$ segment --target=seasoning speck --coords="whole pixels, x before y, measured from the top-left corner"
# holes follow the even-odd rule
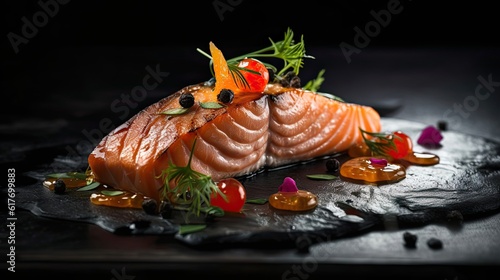
[[[326,162],[326,167],[328,171],[332,172],[336,172],[338,171],[340,167],[340,163],[338,159],[328,159]]]
[[[222,89],[218,95],[217,96],[217,100],[225,104],[227,104],[231,103],[234,97],[234,94],[232,90],[228,89]]]
[[[184,108],[189,108],[193,106],[194,104],[194,96],[190,93],[183,93],[185,94],[181,94],[181,95],[179,98],[179,104]]]
[[[142,204],[142,207],[146,214],[154,215],[158,213],[157,210],[157,204],[156,200],[152,199],[145,199]]]
[[[405,232],[403,235],[403,238],[405,247],[411,248],[415,248],[416,247],[416,243],[418,239],[417,235],[413,234],[409,232]]]
[[[436,238],[430,238],[429,240],[428,238],[427,245],[432,249],[440,249],[444,246],[443,245],[442,241]]]
[[[55,181],[54,186],[54,193],[59,194],[61,194],[65,193],[66,189],[66,185],[64,181],[59,179]]]

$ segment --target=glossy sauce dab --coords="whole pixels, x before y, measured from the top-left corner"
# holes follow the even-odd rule
[[[404,166],[399,164],[387,162],[385,159],[375,159],[371,157],[357,157],[349,160],[342,164],[340,171],[340,176],[345,179],[351,180],[362,183],[375,185],[398,182],[406,177],[406,171]]]

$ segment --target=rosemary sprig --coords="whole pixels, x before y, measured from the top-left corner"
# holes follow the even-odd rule
[[[214,192],[225,198],[225,194],[221,191],[209,175],[204,174],[194,170],[191,167],[191,163],[196,142],[197,139],[195,138],[189,158],[188,162],[186,166],[178,166],[172,163],[165,169],[162,172],[159,176],[163,177],[164,183],[162,191],[162,199],[168,199],[174,205],[186,206],[186,210],[189,214],[193,214],[199,216],[201,212],[206,212],[206,210],[211,208],[210,203],[210,197]]]
[[[373,155],[388,156],[387,151],[392,148],[393,149],[397,149],[397,148],[394,142],[394,137],[400,137],[391,133],[369,132],[359,128],[361,132],[364,141],[371,151]],[[373,139],[368,139],[365,134],[369,136],[373,137]]]

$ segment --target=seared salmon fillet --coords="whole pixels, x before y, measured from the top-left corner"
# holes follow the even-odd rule
[[[178,108],[180,94],[191,93],[197,99],[210,93],[213,88],[203,83],[186,87],[175,93],[166,97],[144,109],[103,138],[88,157],[88,163],[96,181],[114,188],[139,193],[159,201],[164,181],[158,176],[171,163],[183,167],[188,163],[189,155],[193,153],[191,165],[192,169],[211,176],[214,182],[224,178],[246,175],[265,167],[274,167],[346,151],[350,146],[363,140],[360,130],[379,132],[381,127],[379,114],[371,107],[339,101],[311,91],[290,87],[284,87],[279,84],[268,84],[262,96],[254,100],[233,104],[215,109],[206,109],[197,104],[193,105],[187,113],[178,115],[166,115],[161,113],[169,109]],[[195,137],[196,144],[192,152]]]

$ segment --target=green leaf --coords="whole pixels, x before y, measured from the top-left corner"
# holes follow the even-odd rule
[[[215,216],[220,217],[224,216],[225,213],[223,209],[219,207],[213,206],[209,206],[211,207],[207,207],[203,209],[202,208],[202,212],[204,212],[208,215],[212,215]]]
[[[205,109],[217,109],[225,107],[225,106],[217,102],[200,102],[200,107],[204,108]]]
[[[325,69],[322,69],[318,74],[316,78],[306,83],[306,84],[303,88],[303,89],[308,90],[315,92],[317,92],[324,81],[324,79],[323,75],[325,71]]]
[[[115,190],[102,190],[101,193],[107,196],[117,196],[125,193],[123,191]]]
[[[247,198],[246,203],[251,204],[257,204],[262,205],[268,202],[268,199],[266,198],[257,198],[253,199],[248,199]]]
[[[174,109],[169,109],[162,112],[159,114],[170,115],[180,115],[185,114],[188,110],[189,112],[189,108],[172,108]]]
[[[339,177],[329,174],[309,174],[311,175],[306,175],[309,179],[322,180],[333,180]]]
[[[204,230],[207,226],[204,224],[198,224],[196,225],[192,224],[188,224],[186,225],[181,225],[180,224],[178,233],[181,235],[192,233]]]
[[[98,182],[94,182],[90,184],[78,189],[77,191],[86,191],[96,189],[99,185],[100,187],[100,183]]]

